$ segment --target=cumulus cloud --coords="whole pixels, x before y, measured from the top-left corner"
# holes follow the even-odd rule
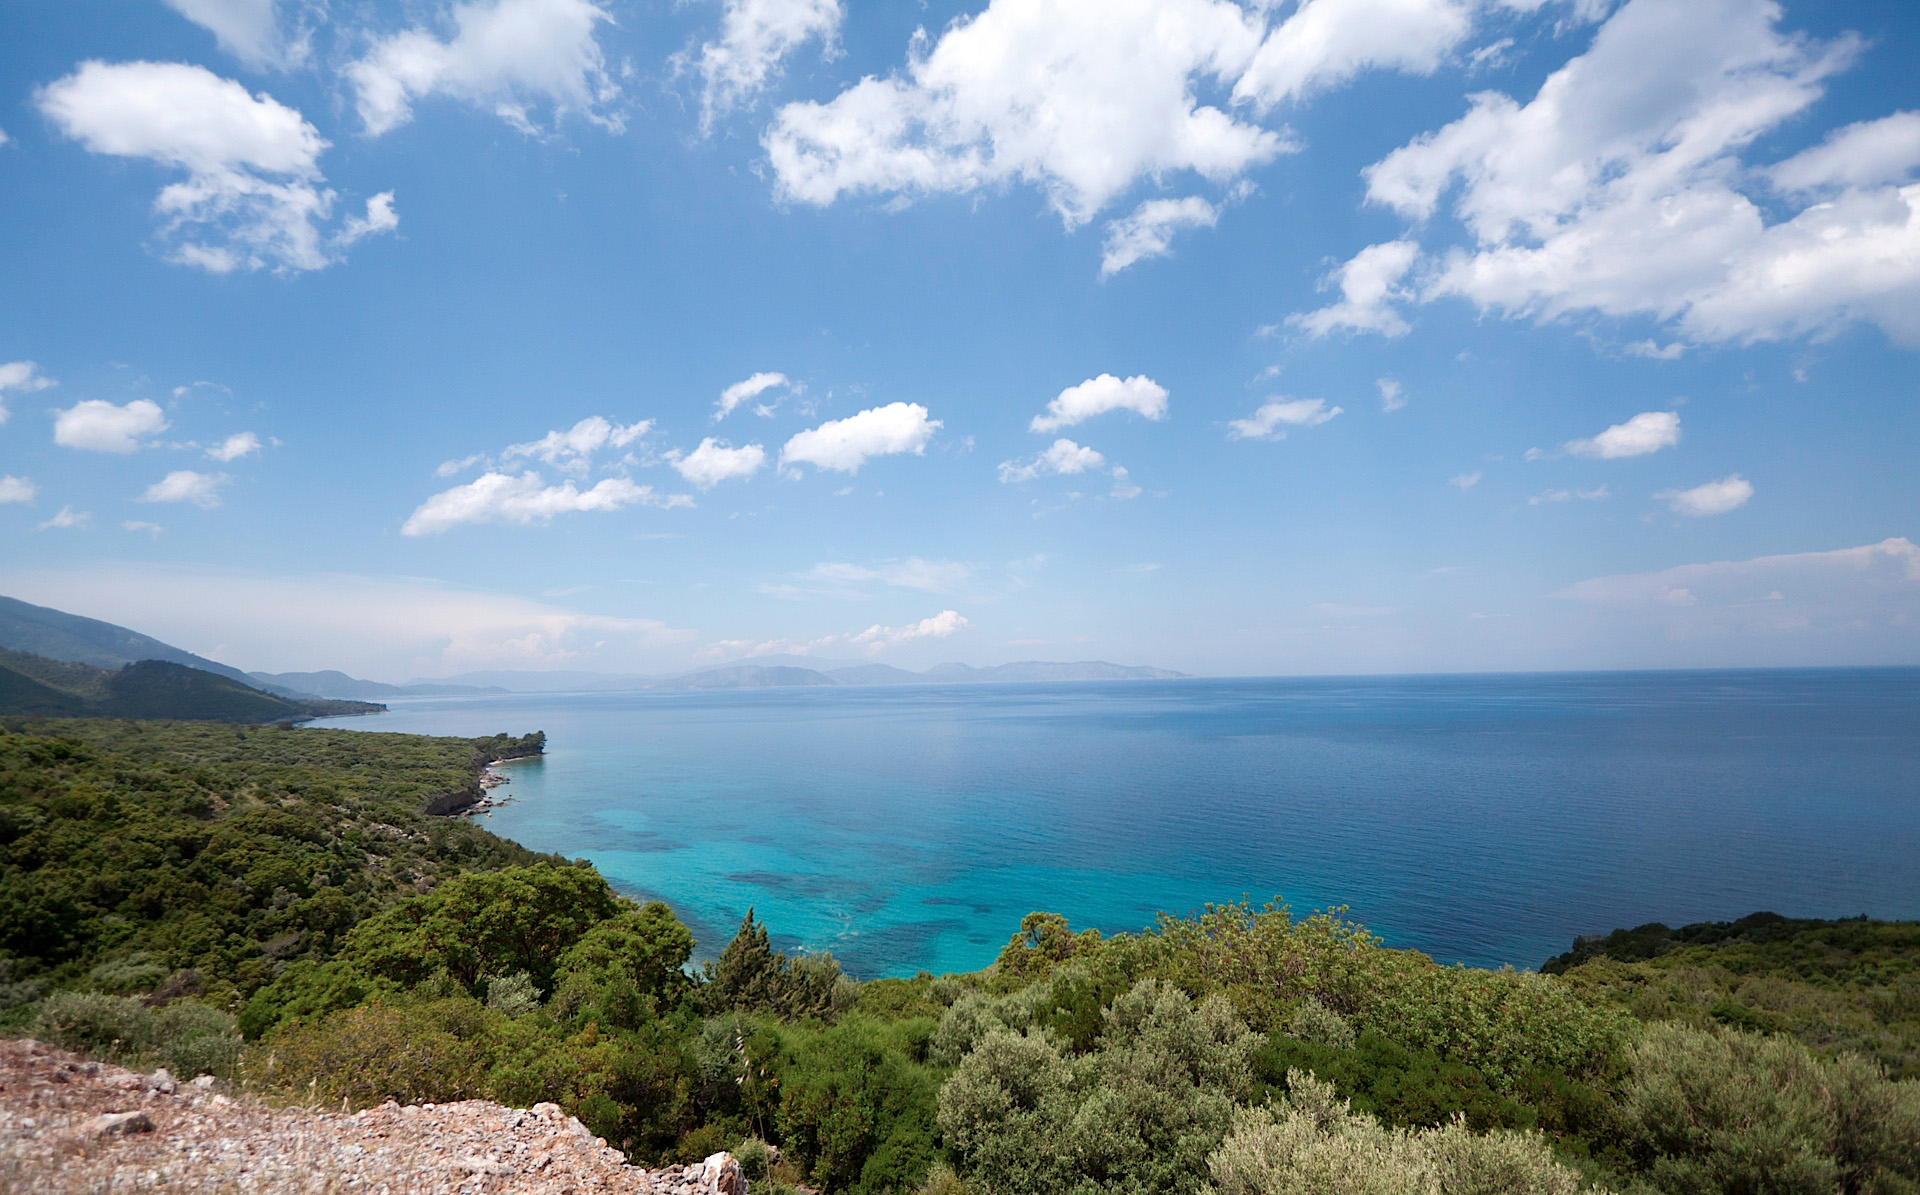
[[[1562,447],[1570,454],[1589,458],[1612,459],[1646,455],[1678,444],[1682,435],[1678,412],[1643,412],[1620,424],[1612,425],[1594,437],[1569,441]]]
[[[254,432],[240,432],[227,437],[218,444],[205,450],[209,458],[223,463],[232,461],[260,452],[262,442]]]
[[[760,444],[752,444],[737,448],[732,447],[726,442],[707,437],[693,450],[684,454],[677,451],[667,454],[673,468],[687,480],[705,491],[724,480],[752,477],[766,462],[766,452]]]
[[[335,232],[327,232],[337,194],[326,187],[316,161],[328,144],[298,111],[198,66],[173,63],[88,61],[71,74],[35,92],[39,108],[57,128],[95,153],[142,159],[187,171],[187,178],[163,187],[153,205],[160,222],[158,241],[167,260],[220,273],[268,268],[285,273],[319,269],[337,260],[347,245],[370,233],[396,227],[390,192],[369,201],[367,216]]]
[[[1285,440],[1290,428],[1309,428],[1324,424],[1342,413],[1343,409],[1337,406],[1329,408],[1324,399],[1294,399],[1276,397],[1267,401],[1249,417],[1229,422],[1229,439]]]
[[[595,415],[583,418],[567,430],[553,430],[537,440],[510,445],[501,454],[501,460],[535,459],[568,472],[583,474],[589,469],[595,454],[607,448],[624,448],[645,436],[653,427],[653,420],[642,420],[626,425],[617,424],[604,417]],[[485,458],[469,458],[461,467]]]
[[[1660,320],[1695,343],[1756,341],[1825,334],[1853,322],[1873,323],[1900,344],[1920,345],[1920,184],[1914,184],[1913,126],[1900,115],[1854,126],[1769,171],[1746,156],[1768,134],[1804,117],[1833,75],[1851,66],[1860,43],[1849,36],[1825,42],[1779,31],[1780,6],[1748,0],[1628,0],[1599,29],[1588,51],[1552,74],[1527,104],[1491,91],[1474,97],[1466,116],[1395,151],[1366,170],[1369,200],[1424,223],[1447,197],[1470,242],[1437,249],[1421,277],[1417,299],[1463,298],[1487,312],[1546,321],[1579,313]],[[1405,322],[1390,312],[1345,326],[1394,334]],[[1410,297],[1403,288],[1374,310]]]
[[[1017,180],[1037,184],[1068,227],[1079,226],[1142,177],[1190,172],[1221,183],[1292,148],[1285,137],[1196,99],[1198,89],[1234,84],[1254,57],[1262,31],[1259,18],[1227,0],[992,0],[983,12],[956,21],[935,40],[917,36],[903,72],[864,79],[829,102],[794,103],[781,108],[764,141],[782,198],[825,206],[848,194],[962,193]]]
[[[898,627],[875,625],[848,638],[847,642],[871,655],[923,639],[949,637],[964,629],[969,621],[954,610],[944,610],[937,615]]]
[[[305,60],[309,49],[306,29],[290,30],[284,28],[277,0],[163,0],[167,5],[189,20],[212,32],[221,48],[254,69],[294,67]]]
[[[189,502],[203,509],[211,509],[219,505],[219,488],[231,479],[225,474],[206,474],[191,470],[177,470],[168,473],[164,478],[148,487],[138,500],[147,503],[166,503]]]
[[[1652,495],[1657,500],[1666,501],[1673,512],[1688,517],[1708,517],[1726,513],[1744,506],[1754,494],[1756,488],[1737,473],[1724,478],[1684,490],[1663,490]]]
[[[846,11],[839,0],[725,0],[720,37],[702,45],[693,65],[703,79],[701,124],[704,132],[710,130],[715,119],[752,100],[771,82],[785,58],[801,46],[817,38],[831,55]]]
[[[67,569],[28,569],[0,564],[0,590],[30,601],[146,629],[165,640],[240,666],[278,672],[336,666],[353,674],[397,681],[479,668],[556,668],[585,666],[612,670],[653,671],[663,663],[653,653],[687,643],[693,636],[654,619],[590,613],[542,601],[411,578],[328,574],[271,575],[223,568],[112,565]],[[302,628],[299,636],[285,633],[290,624]]]
[[[1339,288],[1341,300],[1324,308],[1290,316],[1287,322],[1318,339],[1338,330],[1376,333],[1393,338],[1405,334],[1410,328],[1395,306],[1413,295],[1403,282],[1418,256],[1418,245],[1413,241],[1400,240],[1368,246],[1327,276],[1323,284]]]
[[[1234,97],[1264,109],[1346,81],[1366,68],[1393,69],[1416,74],[1431,74],[1470,33],[1474,5],[1466,0],[1306,0],[1267,36],[1234,88]]]
[[[10,415],[4,399],[9,391],[20,393],[32,393],[53,387],[57,383],[39,373],[36,363],[28,360],[0,364],[0,424],[4,424]]]
[[[1189,196],[1181,199],[1156,199],[1143,202],[1128,216],[1107,223],[1100,276],[1108,277],[1140,261],[1170,254],[1173,235],[1189,228],[1213,227],[1219,219],[1219,208],[1201,197]]]
[[[716,403],[715,421],[723,419],[739,406],[758,397],[771,389],[782,387],[794,390],[799,388],[784,373],[763,371],[725,388]],[[761,405],[755,408],[762,415],[771,414],[771,406]]]
[[[617,133],[624,125],[615,107],[621,92],[606,68],[596,34],[598,24],[612,19],[604,9],[588,0],[473,0],[452,5],[446,24],[449,34],[445,39],[420,26],[375,40],[366,55],[345,68],[355,90],[357,110],[369,135],[380,135],[411,120],[414,101],[441,95],[490,110],[521,132],[536,133],[533,106],[547,104],[555,121],[574,113]]]
[[[38,493],[38,486],[28,479],[11,475],[0,475],[0,505],[9,504],[32,504]]]
[[[1106,413],[1123,410],[1131,411],[1150,420],[1164,420],[1167,416],[1168,391],[1146,376],[1138,375],[1123,379],[1104,373],[1096,377],[1065,389],[1051,401],[1043,414],[1034,417],[1030,424],[1030,430],[1037,433],[1049,433]]]
[[[84,530],[90,527],[92,518],[91,512],[75,511],[71,505],[63,505],[57,513],[46,521],[35,526],[37,531],[68,529],[75,530]]]
[[[143,441],[169,427],[163,410],[151,400],[137,399],[120,406],[104,400],[84,400],[69,408],[55,412],[54,440],[57,444],[76,449],[124,454],[132,453],[142,446]]]
[[[1403,408],[1408,404],[1402,384],[1393,378],[1379,378],[1376,383],[1379,393],[1383,412],[1390,413]]]
[[[666,508],[692,506],[692,500],[684,495],[660,495],[651,487],[623,478],[606,478],[583,490],[570,481],[550,486],[535,472],[529,471],[516,475],[490,471],[471,482],[431,496],[412,513],[402,527],[402,534],[414,537],[440,533],[463,524],[543,525],[559,514],[615,510],[636,504]]]
[[[999,481],[1008,484],[1023,483],[1044,475],[1073,475],[1105,467],[1105,458],[1098,451],[1080,445],[1069,439],[1060,438],[1029,462],[1022,464],[1010,460],[1001,463],[998,468]]]
[[[781,453],[782,467],[806,463],[820,468],[853,473],[874,456],[909,453],[920,456],[942,422],[930,419],[926,406],[898,401],[800,432],[788,440]]]

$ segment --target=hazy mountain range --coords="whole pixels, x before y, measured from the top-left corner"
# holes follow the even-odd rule
[[[444,678],[415,679],[399,685],[356,678],[335,670],[278,673],[244,672],[117,625],[0,596],[0,647],[54,660],[113,670],[137,661],[158,660],[214,674],[284,699],[376,700],[390,697],[667,689],[730,689],[779,687],[1109,681],[1180,678],[1187,674],[1156,668],[1119,665],[1103,661],[1061,662],[1027,661],[982,668],[947,662],[920,673],[874,662],[781,655],[740,660],[679,674],[615,674],[583,671],[481,670]]]

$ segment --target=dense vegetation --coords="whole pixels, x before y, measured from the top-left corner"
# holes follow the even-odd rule
[[[143,660],[108,669],[0,648],[0,715],[78,716],[262,723],[306,718],[374,713],[386,707],[364,702],[276,696],[222,675],[167,661]]]
[[[1282,907],[1218,906],[1111,938],[1033,913],[987,971],[853,983],[826,955],[782,956],[751,912],[720,956],[693,970],[693,937],[665,905],[625,901],[590,867],[534,857],[460,822],[426,818],[420,810],[510,743],[307,731],[95,722],[20,726],[0,736],[1,910],[0,1000],[15,1024],[83,1048],[218,1073],[336,1105],[487,1097],[519,1105],[550,1098],[640,1161],[682,1160],[730,1147],[777,1189],[803,1181],[834,1192],[1324,1195],[1620,1192],[1821,1195],[1920,1191],[1920,1085],[1885,1072],[1910,1065],[1912,925],[1744,922],[1740,931],[1630,932],[1609,952],[1590,941],[1548,974],[1441,967],[1416,952],[1390,950],[1337,911],[1296,919]]]

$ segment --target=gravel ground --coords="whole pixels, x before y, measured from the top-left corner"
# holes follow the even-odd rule
[[[654,1171],[628,1166],[620,1153],[551,1103],[521,1111],[482,1101],[402,1107],[392,1103],[353,1114],[276,1107],[221,1091],[208,1077],[182,1083],[164,1072],[142,1075],[30,1041],[0,1041],[0,1195],[89,1195],[125,1192],[300,1195],[444,1195],[512,1192],[521,1195],[747,1195],[747,1185],[731,1155],[718,1154],[703,1163]]]

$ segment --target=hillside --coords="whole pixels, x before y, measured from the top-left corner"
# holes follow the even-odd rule
[[[141,660],[110,669],[52,659],[0,648],[0,713],[259,723],[381,712],[386,707],[363,702],[277,696],[221,675],[163,660]]]
[[[253,682],[269,691],[296,693],[334,699],[374,699],[393,696],[461,696],[508,692],[497,686],[478,686],[424,683],[397,685],[360,679],[336,670],[324,670],[313,672],[268,673],[255,671],[245,675]]]
[[[108,669],[143,660],[159,660],[222,676],[245,685],[253,683],[242,671],[194,654],[121,626],[0,596],[0,647],[56,660]]]

